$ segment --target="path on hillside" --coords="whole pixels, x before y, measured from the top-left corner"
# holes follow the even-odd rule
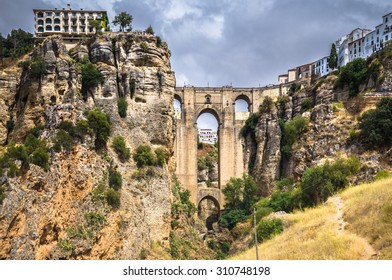
[[[344,214],[343,210],[344,204],[342,198],[338,196],[332,197],[332,201],[336,208],[336,220],[338,225],[337,230],[338,234],[344,234],[346,225],[348,224],[344,219]],[[366,239],[359,236],[357,237],[360,238],[364,245],[365,252],[365,258],[371,260],[378,259],[378,255],[374,248],[370,245]]]

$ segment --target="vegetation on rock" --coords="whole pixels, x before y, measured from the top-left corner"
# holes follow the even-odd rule
[[[89,111],[87,116],[89,128],[94,132],[95,136],[95,147],[96,149],[100,149],[107,146],[106,145],[106,144],[111,132],[111,124],[109,116],[101,111],[98,107],[93,110]]]
[[[122,162],[128,161],[130,157],[130,149],[126,147],[126,145],[124,137],[121,136],[117,136],[113,138],[112,148],[113,147],[119,158]]]
[[[392,145],[392,98],[382,98],[378,103],[376,109],[370,110],[366,112],[360,117],[359,121],[360,135],[363,143],[365,143],[368,148],[383,148],[381,147],[390,148]]]
[[[113,25],[119,25],[120,29],[121,32],[130,31],[132,31],[132,23],[133,19],[132,15],[126,12],[121,12],[119,15],[115,16],[113,22],[112,20]]]
[[[96,65],[91,63],[86,56],[81,63],[82,79],[82,92],[84,100],[87,100],[89,90],[97,86],[103,82],[103,76],[98,69]]]

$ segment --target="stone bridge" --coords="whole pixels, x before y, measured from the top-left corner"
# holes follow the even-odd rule
[[[268,96],[275,99],[279,96],[287,93],[289,85],[283,84],[269,87],[253,88],[234,88],[230,87],[214,88],[188,87],[176,88],[175,98],[181,103],[181,112],[176,112],[177,124],[175,147],[176,167],[176,175],[184,187],[191,191],[191,201],[199,208],[201,201],[207,199],[212,200],[219,211],[224,207],[224,196],[221,191],[231,177],[241,177],[246,170],[244,162],[243,147],[244,146],[243,139],[240,132],[250,114],[257,112],[265,97]],[[197,126],[197,120],[199,116],[206,112],[211,113],[218,120],[218,143],[219,147],[218,166],[218,186],[210,187],[199,187],[197,180],[197,139],[198,135]],[[245,100],[248,104],[249,113],[235,112],[235,102],[239,99]]]

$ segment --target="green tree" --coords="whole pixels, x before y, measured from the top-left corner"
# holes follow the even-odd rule
[[[127,110],[128,104],[125,98],[126,97],[120,97],[118,100],[118,112],[121,118],[125,118],[127,114]]]
[[[89,127],[92,129],[95,134],[95,147],[96,149],[100,149],[106,146],[106,144],[111,132],[111,125],[109,117],[107,114],[103,113],[100,109],[96,108],[96,109],[92,110],[88,113],[87,120],[88,118]]]
[[[367,111],[360,117],[359,122],[359,126],[361,130],[360,134],[361,138],[366,145],[370,148],[378,148],[383,147],[390,148],[392,145],[392,98],[383,98],[377,103],[376,109]]]
[[[221,217],[219,222],[221,226],[228,227],[229,229],[233,228],[236,224],[238,222],[245,219],[251,212],[253,206],[257,200],[256,192],[257,188],[256,184],[253,179],[250,175],[244,174],[242,178],[231,178],[224,188],[222,192],[224,193],[226,201],[225,207],[226,211]]]
[[[154,155],[150,146],[148,145],[139,145],[136,149],[133,155],[133,158],[136,162],[138,167],[148,166],[155,165],[156,161],[156,159]]]
[[[149,25],[149,27],[144,31],[147,33],[153,35],[155,34],[153,29],[151,25]]]
[[[34,45],[33,34],[32,34],[21,29],[17,29],[16,31],[14,28],[5,40],[3,45],[4,49],[4,56],[7,57],[17,58],[27,53],[33,49]]]
[[[116,16],[115,17],[112,23],[117,26],[118,24],[121,32],[124,32],[125,30],[130,31],[132,30],[132,23],[133,19],[132,15],[131,15],[126,12],[122,12],[118,15]]]
[[[329,63],[328,67],[332,70],[337,68],[338,64],[338,58],[335,44],[332,44],[329,59]]]
[[[349,88],[349,93],[350,97],[354,97],[358,95],[360,86],[365,83],[368,78],[368,71],[365,59],[358,58],[348,63],[346,66],[341,68],[338,78],[335,83],[335,88],[342,88],[347,85]]]
[[[97,86],[103,82],[103,76],[97,68],[96,65],[93,64],[85,57],[82,62],[81,71],[82,69],[82,93],[85,100],[87,100],[88,92],[90,89]]]
[[[98,20],[89,20],[89,27],[93,28],[95,30],[95,34],[100,33],[102,29],[103,25],[102,24],[102,20],[96,19]]]

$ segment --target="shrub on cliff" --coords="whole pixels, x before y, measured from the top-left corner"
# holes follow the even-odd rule
[[[129,160],[130,156],[130,149],[126,147],[125,139],[121,136],[117,136],[113,138],[113,142],[112,146],[116,152],[119,158],[122,162]]]
[[[121,118],[125,118],[127,114],[127,110],[128,104],[125,98],[124,97],[120,97],[118,100],[118,114],[119,114]]]
[[[343,66],[340,70],[338,78],[335,83],[335,88],[342,88],[348,85],[350,98],[355,96],[358,95],[360,85],[364,83],[368,77],[368,71],[366,62],[363,58],[359,58],[350,62],[345,66]]]
[[[93,64],[85,57],[82,62],[81,66],[82,76],[82,91],[83,97],[86,101],[88,95],[88,91],[92,88],[97,86],[103,82],[103,76],[99,71],[96,66],[96,65]]]
[[[378,102],[376,109],[367,111],[363,114],[359,120],[359,126],[361,130],[360,135],[363,142],[370,148],[379,148],[383,147],[390,148],[392,145],[392,98],[383,98]]]
[[[333,163],[327,162],[323,165],[319,166],[314,166],[307,169],[301,179],[302,199],[304,206],[314,206],[322,202],[326,201],[326,199],[337,191],[344,188],[348,183],[348,177],[354,174],[360,167],[360,163],[359,159],[355,157],[352,157],[346,160],[338,160]]]
[[[257,188],[256,184],[253,179],[250,175],[244,174],[242,178],[231,178],[222,191],[225,196],[225,200],[226,202],[225,207],[226,211],[222,215],[219,220],[219,224],[230,229],[234,227],[238,222],[244,220],[251,212],[252,208],[254,204],[257,200],[256,193]]]
[[[272,218],[274,219],[266,220],[261,220],[257,226],[256,233],[257,231],[257,236],[258,240],[263,241],[263,242],[272,238],[276,235],[281,233],[282,231],[283,233],[283,224],[282,220],[277,218]]]
[[[308,119],[305,118],[299,115],[297,116],[291,120],[285,123],[284,122],[280,122],[280,124],[282,132],[281,147],[282,155],[287,158],[291,156],[291,153],[292,145],[298,141],[301,134],[305,131],[307,126],[309,122]]]
[[[109,170],[109,186],[115,190],[118,191],[122,186],[122,178],[121,173],[116,170],[110,169]]]
[[[133,155],[133,158],[136,162],[138,167],[148,166],[155,165],[156,160],[151,148],[149,145],[139,145],[136,149]]]
[[[5,193],[5,187],[1,185],[0,186],[0,203],[1,205],[6,196]]]
[[[95,134],[95,147],[96,149],[100,149],[106,146],[106,144],[111,132],[111,124],[109,116],[101,111],[100,109],[96,108],[96,109],[89,111],[88,116],[87,114],[88,124],[90,128]]]
[[[259,118],[258,114],[252,114],[246,121],[244,126],[241,130],[241,133],[243,137],[245,137],[250,134],[252,136],[254,136],[254,133],[258,122],[258,118]]]

